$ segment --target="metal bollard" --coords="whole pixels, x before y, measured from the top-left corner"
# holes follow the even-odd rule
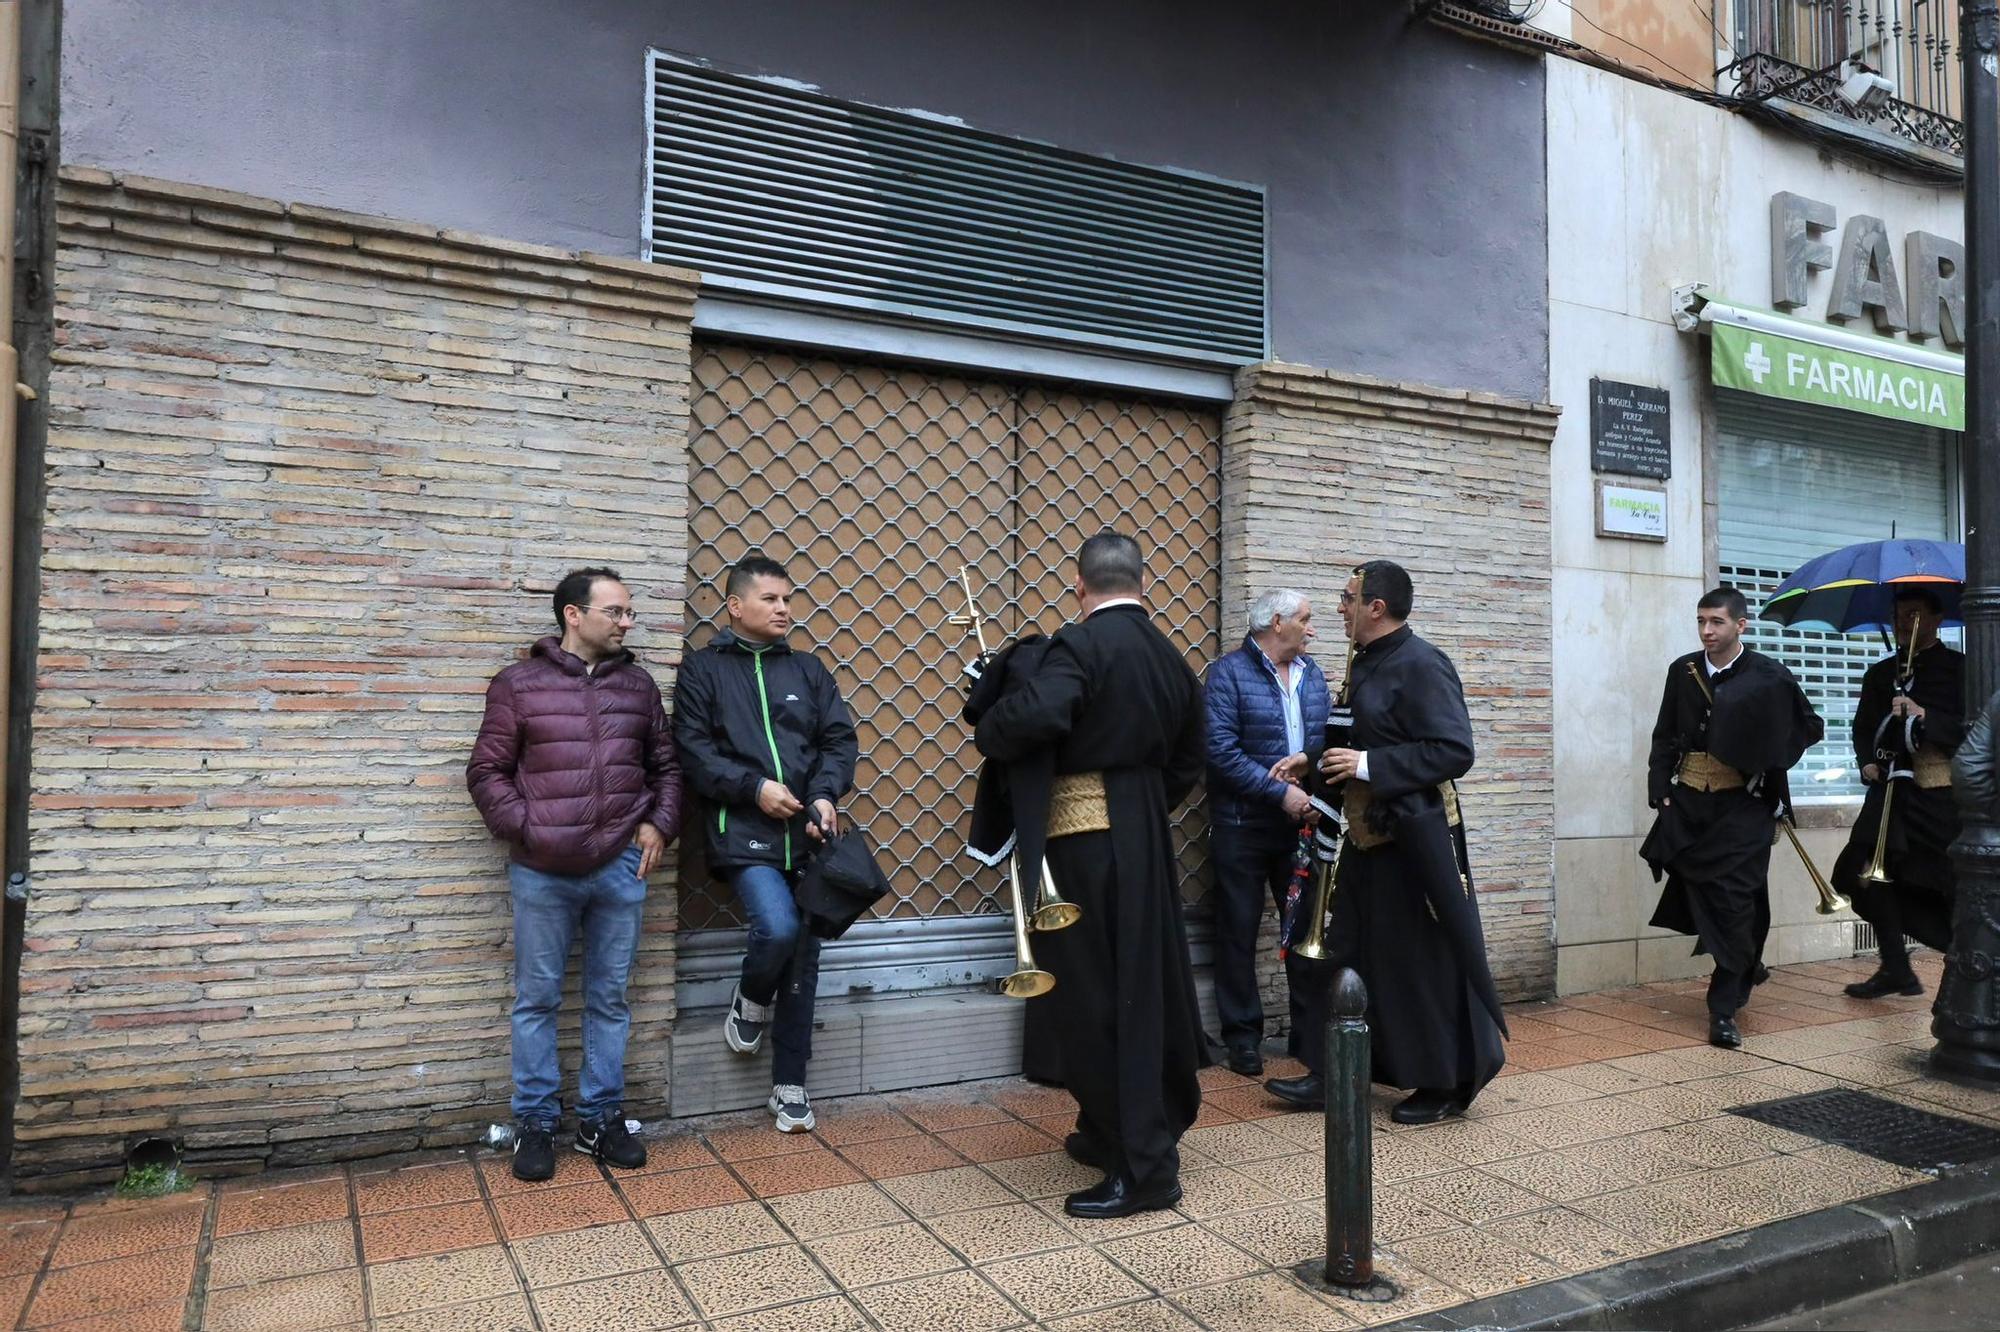
[[[1394,1284],[1374,1272],[1372,1234],[1371,1036],[1366,1020],[1367,989],[1355,970],[1340,967],[1332,979],[1324,1066],[1325,1110],[1326,1250],[1323,1261],[1301,1264],[1298,1271],[1316,1286],[1347,1298],[1371,1303],[1388,1301],[1400,1294]]]

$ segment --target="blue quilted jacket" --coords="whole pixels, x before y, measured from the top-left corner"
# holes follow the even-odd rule
[[[1279,685],[1273,668],[1253,640],[1247,636],[1242,646],[1211,663],[1204,683],[1208,728],[1207,786],[1212,824],[1277,833],[1291,824],[1282,813],[1283,784],[1269,777],[1270,768],[1293,751],[1288,745]],[[1310,656],[1301,656],[1293,667],[1304,672],[1298,686],[1305,748],[1320,747],[1331,698],[1324,674]]]

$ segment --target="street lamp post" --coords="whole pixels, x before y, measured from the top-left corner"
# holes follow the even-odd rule
[[[2000,0],[1961,0],[1966,217],[1966,429],[1963,452],[1968,582],[1963,596],[1968,716],[1976,715],[2000,683]],[[1953,940],[1934,1010],[1932,1065],[1943,1074],[2000,1083],[2000,816],[2000,810],[1970,810],[1952,850],[1958,871]]]

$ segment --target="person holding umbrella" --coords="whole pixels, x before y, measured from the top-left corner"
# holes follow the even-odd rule
[[[1943,595],[1927,584],[1898,585],[1894,601],[1897,650],[1870,668],[1863,679],[1852,733],[1858,768],[1868,788],[1861,813],[1831,873],[1834,887],[1851,899],[1855,913],[1876,927],[1880,962],[1874,975],[1844,987],[1855,999],[1924,993],[1910,964],[1904,935],[1944,952],[1950,948],[1955,878],[1948,851],[1960,828],[1951,786],[1951,761],[1966,731],[1963,696],[1965,657],[1937,640],[1938,627],[1944,615]]]
[[[1703,650],[1674,660],[1668,671],[1648,761],[1648,800],[1658,814],[1640,853],[1666,885],[1650,924],[1699,938],[1695,949],[1715,958],[1707,995],[1710,1043],[1728,1049],[1742,1045],[1734,1017],[1763,973],[1761,955],[1770,922],[1768,872],[1777,821],[1790,817],[1789,769],[1824,735],[1824,725],[1787,667],[1741,644],[1749,609],[1741,591],[1725,584],[1704,594],[1697,603],[1697,626]]]

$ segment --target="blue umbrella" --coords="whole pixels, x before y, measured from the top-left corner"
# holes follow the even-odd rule
[[[1959,608],[1965,575],[1964,547],[1961,543],[1929,540],[1895,539],[1859,543],[1813,558],[1786,579],[1761,608],[1759,618],[1795,628],[1828,630],[1843,633],[1890,632],[1893,628],[1893,601],[1899,591],[1923,590],[1935,593],[1943,605],[1945,626],[1960,625]]]

